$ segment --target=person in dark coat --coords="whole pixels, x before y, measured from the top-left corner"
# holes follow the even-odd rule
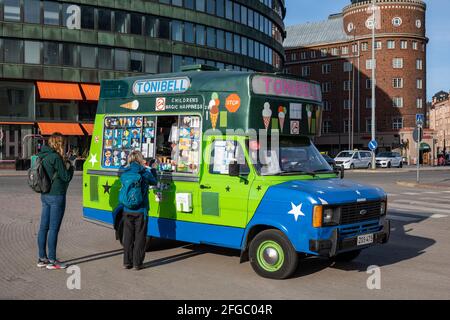
[[[59,231],[64,216],[66,204],[66,195],[69,184],[73,177],[74,169],[70,162],[65,158],[64,152],[66,140],[61,134],[53,134],[48,141],[48,145],[42,146],[41,151],[37,156],[43,159],[43,166],[47,174],[51,181],[51,188],[49,192],[41,195],[42,211],[41,215],[40,228],[38,234],[38,244],[39,254],[37,266],[41,268],[45,267],[50,270],[59,269],[64,269],[68,267],[57,259],[56,252]],[[47,253],[47,246],[48,248],[48,256]]]
[[[145,247],[147,232],[147,228],[149,205],[148,191],[150,185],[157,185],[156,174],[144,166],[145,162],[142,153],[139,151],[133,151],[128,158],[128,165],[122,175],[123,178],[129,173],[137,173],[141,175],[143,200],[141,204],[136,208],[129,208],[123,204],[123,217],[124,221],[123,232],[123,236],[124,258],[123,263],[125,269],[130,269],[134,267],[137,270],[142,269],[144,258],[145,260]]]

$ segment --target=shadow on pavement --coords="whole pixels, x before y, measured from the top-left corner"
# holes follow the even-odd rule
[[[85,256],[68,260],[64,261],[64,263],[73,265],[76,264],[76,265],[94,261],[105,259],[123,254],[123,249],[118,249],[116,250],[108,251]]]

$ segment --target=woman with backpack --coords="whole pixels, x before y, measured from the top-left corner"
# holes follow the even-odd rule
[[[50,270],[59,269],[65,269],[66,265],[57,260],[56,251],[59,231],[65,211],[66,201],[66,195],[69,184],[72,179],[74,171],[73,167],[65,157],[66,138],[60,134],[56,133],[49,138],[48,143],[41,148],[41,152],[37,155],[42,161],[42,165],[50,181],[50,191],[41,194],[42,211],[38,238],[39,258],[37,266],[41,268],[45,267]],[[47,244],[48,246],[48,256],[47,253]]]
[[[149,207],[149,202],[148,195],[149,185],[157,185],[156,172],[145,167],[145,162],[141,151],[132,151],[128,158],[128,166],[122,174],[120,178],[122,185],[119,195],[119,201],[123,208],[124,227],[123,232],[124,262],[124,269],[130,269],[134,267],[136,271],[142,269],[145,256],[145,247],[147,232],[147,219]]]

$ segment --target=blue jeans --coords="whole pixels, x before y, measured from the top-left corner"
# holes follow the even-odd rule
[[[58,235],[64,214],[66,203],[66,195],[51,195],[41,194],[42,209],[41,220],[38,236],[39,259],[48,259],[52,261],[56,260],[56,251]],[[47,254],[47,241],[48,243],[48,257]]]

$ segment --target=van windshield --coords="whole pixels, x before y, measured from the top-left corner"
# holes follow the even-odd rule
[[[278,152],[274,150],[265,151],[257,150],[251,148],[249,149],[251,157],[255,164],[255,167],[259,174],[264,176],[283,175],[304,174],[315,175],[319,173],[332,173],[333,170],[320,153],[307,137],[280,137]]]
[[[355,152],[351,152],[343,151],[344,152],[340,152],[336,157],[337,158],[349,158],[353,157],[354,153]]]

